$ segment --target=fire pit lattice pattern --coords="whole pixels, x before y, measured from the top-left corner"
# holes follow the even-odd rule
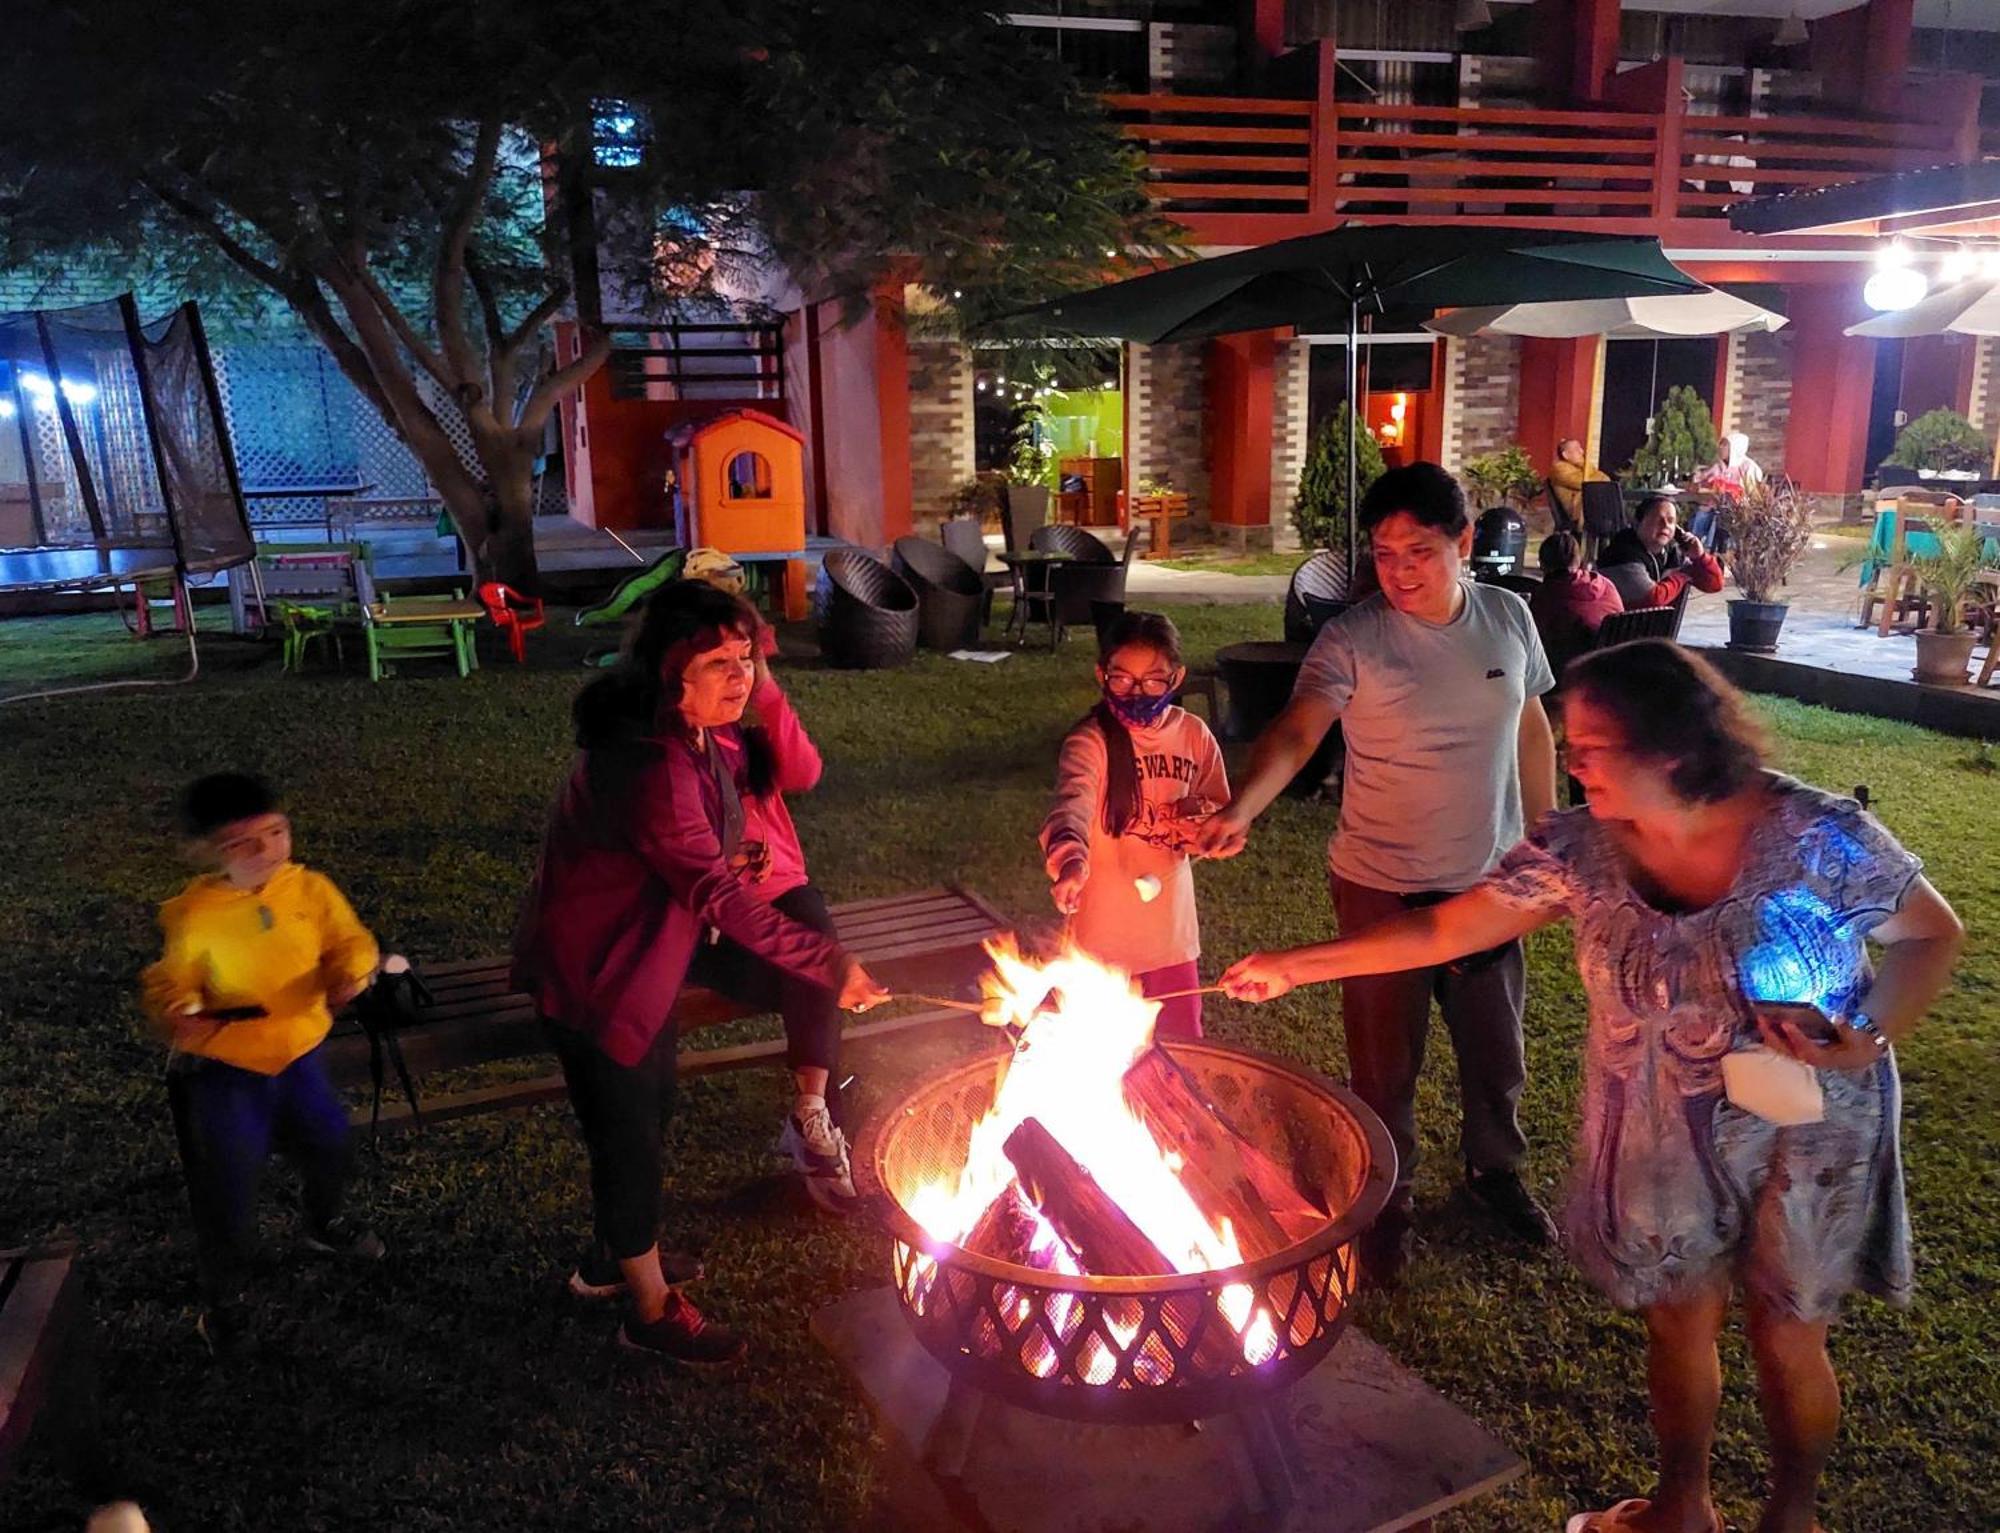
[[[1258,1253],[1232,1269],[1113,1278],[1038,1269],[934,1239],[912,1219],[905,1201],[913,1189],[965,1163],[972,1126],[992,1108],[1005,1058],[975,1060],[932,1079],[870,1126],[862,1146],[862,1164],[889,1196],[895,1286],[907,1319],[922,1344],[959,1378],[1030,1409],[1081,1420],[1176,1422],[1230,1410],[1309,1371],[1332,1347],[1344,1326],[1356,1276],[1354,1242],[1386,1198],[1394,1160],[1381,1125],[1346,1091],[1283,1062],[1208,1043],[1174,1043],[1168,1051],[1254,1142],[1289,1166],[1329,1210],[1323,1226],[1279,1251]]]

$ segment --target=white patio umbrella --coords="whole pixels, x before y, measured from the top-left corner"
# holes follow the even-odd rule
[[[1787,323],[1786,317],[1712,287],[1688,294],[1520,303],[1506,306],[1458,309],[1425,322],[1425,328],[1436,333],[1461,337],[1487,333],[1546,338],[1567,338],[1601,334],[1609,339],[1654,339],[1774,331]]]
[[[1886,313],[1848,328],[1845,333],[1850,336],[1877,338],[1910,338],[1948,333],[1982,336],[2000,335],[2000,278],[1979,277],[1940,289],[1909,308]]]

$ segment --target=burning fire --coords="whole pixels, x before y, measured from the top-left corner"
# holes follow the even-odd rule
[[[996,971],[987,980],[987,1018],[1024,1030],[988,1113],[972,1130],[965,1162],[954,1180],[939,1178],[910,1190],[903,1200],[911,1216],[936,1240],[960,1245],[996,1201],[1020,1185],[1004,1145],[1025,1120],[1035,1118],[1180,1273],[1230,1268],[1246,1259],[1228,1217],[1212,1224],[1180,1180],[1181,1157],[1159,1144],[1125,1099],[1121,1079],[1151,1046],[1159,1004],[1142,998],[1129,977],[1072,947],[1045,964],[1029,960],[1008,940],[987,944]],[[1279,1337],[1269,1315],[1256,1306],[1248,1284],[1230,1284],[1217,1295],[1218,1308],[1237,1334],[1246,1361],[1260,1364],[1276,1354]],[[1028,1251],[1050,1270],[1076,1275],[1083,1271],[1063,1240],[1024,1193],[1020,1195],[1033,1228]],[[1094,1383],[1110,1379],[1116,1363],[1100,1346],[1082,1371]],[[935,1263],[917,1254],[909,1276],[919,1301],[935,1274]],[[1137,1329],[1112,1322],[1115,1341],[1127,1348]]]

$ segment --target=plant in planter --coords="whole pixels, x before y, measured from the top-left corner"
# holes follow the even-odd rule
[[[1460,472],[1477,511],[1503,506],[1523,511],[1540,486],[1541,480],[1523,447],[1516,443],[1502,450],[1473,456],[1465,461]]]
[[[1911,562],[1927,593],[1933,616],[1931,627],[1917,632],[1917,662],[1913,675],[1918,682],[1946,685],[1964,685],[1975,637],[1963,623],[1963,606],[1985,564],[1984,539],[1970,521],[1936,525],[1937,553],[1914,558]]]
[[[953,517],[971,517],[982,521],[997,520],[1001,514],[1007,475],[996,471],[987,471],[961,483],[952,490],[946,502],[946,515]]]
[[[1729,600],[1730,648],[1759,653],[1773,653],[1789,603],[1774,598],[1811,539],[1813,505],[1792,480],[1783,479],[1749,484],[1740,499],[1722,502],[1721,519],[1728,538],[1728,564],[1742,598]]]
[[[1717,459],[1720,440],[1707,404],[1694,388],[1682,385],[1670,389],[1654,417],[1648,437],[1635,454],[1623,476],[1636,488],[1657,488],[1671,482],[1678,482]]]
[[[1905,467],[1928,473],[1983,471],[1990,460],[1992,450],[1979,428],[1956,411],[1939,407],[1907,423],[1897,437],[1892,452],[1882,461],[1886,464]]]
[[[1352,412],[1344,402],[1314,433],[1291,510],[1291,521],[1306,548],[1345,549],[1347,528],[1347,457]],[[1364,493],[1386,469],[1379,445],[1365,428],[1354,432],[1357,493]]]

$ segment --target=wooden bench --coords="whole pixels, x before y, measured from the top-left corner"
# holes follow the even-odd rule
[[[73,1253],[67,1250],[15,1250],[0,1252],[0,1485],[7,1480],[39,1418],[56,1447],[76,1462],[78,1451],[95,1448],[94,1414],[84,1310]]]
[[[838,938],[878,981],[892,989],[971,998],[970,981],[987,966],[981,943],[1013,926],[978,895],[956,886],[842,904],[832,910]],[[420,974],[437,1002],[422,1012],[423,1021],[396,1034],[413,1078],[439,1071],[545,1054],[548,1048],[534,1002],[509,984],[510,958],[489,958],[420,967]],[[440,1121],[560,1099],[566,1094],[560,1072],[433,1097],[419,1101],[424,1121]],[[783,1061],[785,1048],[782,1038],[680,1053],[679,1072],[686,1077]],[[339,1085],[364,1088],[372,1082],[370,1043],[356,1022],[338,1023],[326,1046],[329,1069]],[[689,987],[677,999],[673,1021],[682,1034],[756,1014],[714,991]],[[852,1043],[950,1020],[967,1020],[964,1011],[931,1008],[849,1022],[842,1037]],[[416,1122],[407,1102],[391,1102],[384,1097],[379,1127],[401,1130]],[[351,1115],[356,1127],[369,1124],[372,1111],[364,1106]]]

